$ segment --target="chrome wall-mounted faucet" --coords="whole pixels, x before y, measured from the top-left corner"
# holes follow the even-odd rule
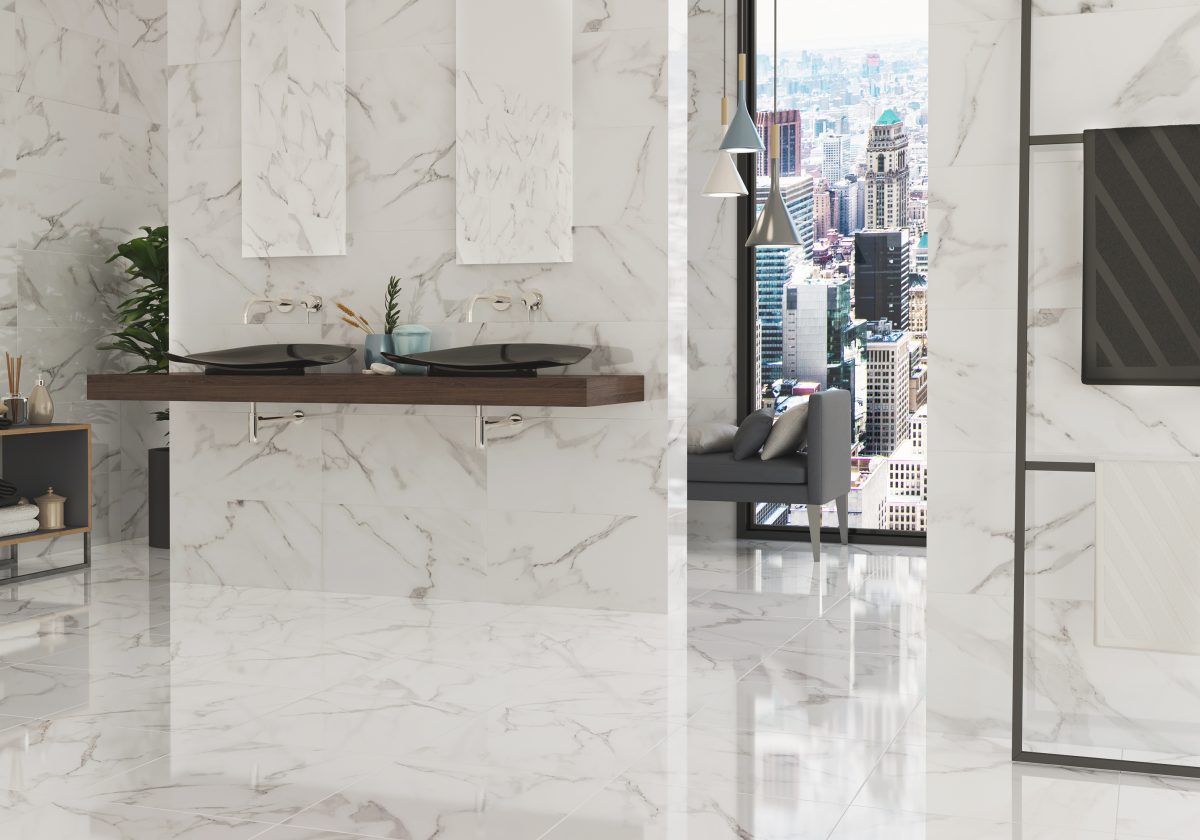
[[[254,309],[263,307],[284,313],[289,313],[298,305],[305,309],[306,319],[310,319],[312,314],[323,310],[323,297],[309,293],[302,296],[298,301],[290,298],[280,298],[276,299],[264,298],[255,298],[248,301],[243,312],[243,324],[249,324],[251,315]]]
[[[472,296],[466,306],[466,323],[473,323],[473,316],[476,305],[482,301],[490,302],[495,311],[506,311],[511,308],[514,299],[512,295],[501,289],[480,293]],[[527,317],[531,322],[533,313],[541,310],[544,302],[544,294],[535,288],[523,292],[518,299],[525,307],[527,311]]]

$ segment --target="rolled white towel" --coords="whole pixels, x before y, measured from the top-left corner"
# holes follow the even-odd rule
[[[8,537],[38,531],[39,525],[37,519],[12,522],[0,523],[0,537]]]
[[[25,522],[38,517],[39,511],[38,506],[28,503],[23,503],[4,508],[0,508],[0,525],[17,522]]]

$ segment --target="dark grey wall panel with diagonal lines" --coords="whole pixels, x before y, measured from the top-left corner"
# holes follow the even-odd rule
[[[1091,130],[1084,132],[1085,166],[1085,238],[1083,256],[1083,382],[1090,384],[1200,385],[1200,125]]]

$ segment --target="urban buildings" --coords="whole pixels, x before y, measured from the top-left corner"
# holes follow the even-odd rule
[[[909,237],[908,230],[891,231],[860,231],[854,236],[855,317],[869,321],[887,320],[902,330],[910,330],[910,305],[909,292],[911,279]]]
[[[833,184],[843,179],[848,170],[847,159],[848,153],[846,137],[836,134],[826,134],[820,138],[821,150],[821,174],[829,184]]]
[[[769,135],[768,127],[777,124],[780,128],[780,160],[781,176],[794,176],[803,174],[803,150],[800,111],[792,109],[775,112],[759,112],[755,120],[765,146]],[[769,157],[765,155],[758,155],[756,164],[758,177],[763,178],[769,177]]]
[[[911,368],[909,344],[912,337],[885,319],[868,325],[865,340],[866,395],[866,437],[864,443],[864,453],[870,455],[890,455],[910,434],[909,383]]]
[[[857,354],[856,327],[851,317],[851,291],[849,278],[808,265],[803,273],[797,270],[785,285],[782,313],[782,371],[784,379],[819,382],[823,388],[840,388],[854,392],[854,376]]]
[[[866,147],[866,228],[871,229],[898,229],[907,227],[909,223],[908,207],[909,173],[907,158],[908,141],[902,121],[895,111],[888,108],[871,128]]]

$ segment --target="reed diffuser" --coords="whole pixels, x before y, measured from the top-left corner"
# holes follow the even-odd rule
[[[8,378],[8,393],[4,399],[8,418],[12,425],[23,425],[27,423],[28,400],[20,394],[20,382],[23,360],[23,356],[13,357],[7,352],[5,352]]]

